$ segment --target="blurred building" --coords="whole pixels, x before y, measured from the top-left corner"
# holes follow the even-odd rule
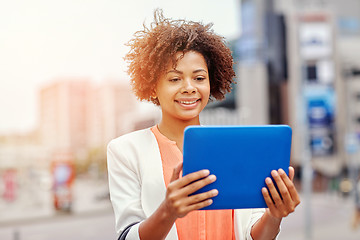
[[[103,148],[113,138],[131,130],[127,129],[125,125],[126,117],[130,112],[135,110],[135,99],[130,90],[129,84],[118,80],[106,81],[102,83],[96,84],[87,79],[60,79],[44,87],[40,91],[40,131],[42,144],[48,149],[56,154],[65,153],[72,153],[76,159],[84,159],[87,155],[90,148]]]
[[[330,178],[337,176],[348,166],[346,140],[349,135],[357,135],[360,141],[359,114],[359,83],[357,75],[345,74],[343,72],[356,72],[359,67],[360,59],[358,55],[360,36],[360,2],[355,0],[338,1],[334,0],[303,1],[275,0],[241,0],[241,12],[242,34],[234,45],[235,54],[238,63],[236,67],[238,80],[236,99],[236,110],[240,116],[241,124],[289,124],[293,130],[292,166],[302,166],[308,150],[310,156],[311,166],[318,172]]]
[[[40,131],[42,143],[45,146],[49,149],[53,149],[57,151],[71,151],[85,149],[88,143],[89,131],[90,108],[89,104],[91,97],[92,86],[89,80],[85,79],[74,79],[76,80],[62,79],[54,82],[44,87],[40,91]]]
[[[134,95],[131,90],[130,85],[126,82],[122,82],[114,80],[108,80],[94,87],[91,93],[91,98],[89,104],[89,108],[90,118],[88,122],[89,134],[88,145],[91,147],[97,147],[106,145],[110,140],[119,136],[132,130],[132,128],[128,123],[130,120],[131,114],[136,111],[136,100]]]
[[[30,133],[16,134],[12,134],[0,136],[0,208],[2,212],[7,207],[6,202],[12,203],[24,200],[29,204],[39,201],[39,191],[49,187],[50,184],[48,175],[48,171],[49,164],[47,160],[47,153],[45,148],[41,146],[37,132],[35,131]]]
[[[54,193],[65,193],[65,187],[60,184],[67,175],[67,171],[71,171],[71,181],[72,183],[74,170],[79,174],[86,173],[95,178],[104,177],[106,166],[106,146],[110,140],[135,129],[145,127],[149,124],[154,124],[154,114],[150,111],[144,111],[136,103],[135,97],[132,93],[128,82],[113,79],[95,83],[87,79],[80,79],[71,78],[67,79],[58,79],[40,89],[39,94],[39,106],[40,112],[38,129],[28,133],[0,136],[0,210],[4,210],[8,205],[5,203],[26,203],[26,206],[48,206]],[[49,191],[58,185],[63,190]],[[71,189],[70,181],[67,189]],[[141,114],[141,110],[145,115]]]
[[[0,136],[0,171],[6,169],[23,169],[31,167],[36,166],[40,167],[44,165],[45,154],[41,145],[40,142],[38,133],[35,130],[34,132],[19,134],[12,134],[4,135]]]

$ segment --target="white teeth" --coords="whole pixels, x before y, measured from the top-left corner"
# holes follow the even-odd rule
[[[178,101],[182,104],[193,104],[197,102],[197,100],[193,100],[195,101]]]

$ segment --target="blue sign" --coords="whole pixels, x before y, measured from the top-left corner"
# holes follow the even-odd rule
[[[305,92],[304,92],[307,109],[307,119],[309,128],[310,144],[313,156],[319,156],[330,155],[334,153],[335,149],[335,93],[333,88],[328,86],[318,85],[310,85],[305,88]]]

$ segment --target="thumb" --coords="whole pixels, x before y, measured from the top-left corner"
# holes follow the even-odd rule
[[[182,162],[176,166],[173,170],[172,176],[171,177],[170,182],[172,182],[178,179],[179,179],[180,172],[181,172],[183,167],[183,163]]]

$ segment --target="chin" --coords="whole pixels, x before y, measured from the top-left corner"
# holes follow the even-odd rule
[[[180,115],[181,116],[177,117],[183,121],[190,121],[198,118],[200,113],[196,113],[196,114]]]

